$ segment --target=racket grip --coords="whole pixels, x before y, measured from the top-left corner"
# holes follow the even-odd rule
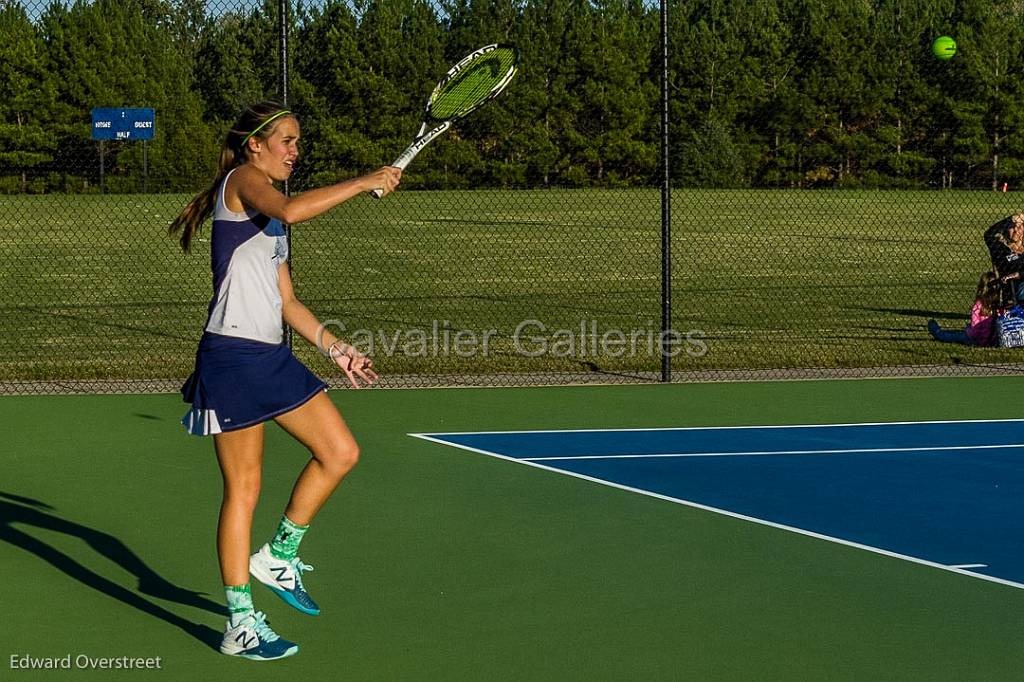
[[[371,191],[370,194],[376,199],[380,199],[383,195],[383,190],[379,188]],[[408,159],[402,164],[403,159],[400,158],[399,160],[392,164],[392,166],[397,167],[403,170],[408,163]]]
[[[409,154],[408,148],[391,166],[404,170],[415,155],[415,153]],[[379,188],[371,191],[370,194],[376,199],[380,199],[383,195],[383,190]]]

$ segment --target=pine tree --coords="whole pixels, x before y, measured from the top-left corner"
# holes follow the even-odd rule
[[[958,125],[954,138],[957,149],[957,158],[968,185],[998,189],[1004,178],[1004,159],[1007,151],[1023,147],[1018,133],[1024,121],[1024,69],[1020,66],[1024,53],[1024,7],[1015,2],[992,2],[988,0],[964,0],[961,5],[962,16],[955,29],[959,46],[957,58],[961,63],[954,107]],[[1010,164],[1009,169],[1015,179],[1021,176],[1019,165]]]
[[[52,160],[56,143],[47,128],[55,102],[51,79],[47,78],[44,60],[44,46],[35,26],[30,22],[23,8],[12,0],[3,0],[0,4],[0,184],[0,191],[27,192],[31,185],[36,191],[45,188],[44,178],[38,177]],[[11,178],[14,182],[7,182],[4,178]]]

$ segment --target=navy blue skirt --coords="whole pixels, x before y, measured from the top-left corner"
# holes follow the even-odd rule
[[[243,428],[277,417],[303,404],[328,387],[297,359],[285,344],[278,345],[208,333],[202,336],[196,355],[195,370],[181,389],[184,401],[193,407],[180,421],[192,435],[209,435]]]

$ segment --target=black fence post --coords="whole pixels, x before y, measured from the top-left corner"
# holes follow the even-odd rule
[[[671,287],[672,283],[671,262],[671,200],[669,138],[669,60],[668,37],[668,0],[660,0],[661,62],[661,153],[662,169],[661,196],[661,219],[662,237],[661,246],[662,264],[662,317],[661,382],[670,382],[672,369],[669,338],[672,328]]]
[[[289,79],[288,58],[289,54],[288,45],[288,20],[289,0],[279,0],[279,84],[281,105],[288,107],[288,91]],[[291,225],[284,225],[289,255],[287,261],[290,274],[292,271],[293,253],[292,234]],[[289,348],[293,348],[293,336],[291,328],[285,324],[285,341]],[[286,196],[290,195],[289,181],[285,179],[283,186],[283,191]]]

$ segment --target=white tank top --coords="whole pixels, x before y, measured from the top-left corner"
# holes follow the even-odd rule
[[[280,345],[283,340],[282,304],[279,286],[279,266],[287,261],[289,255],[286,234],[281,222],[250,209],[240,213],[229,210],[224,202],[224,191],[232,169],[218,188],[211,240],[211,266],[213,277],[213,297],[210,303],[208,320],[205,328],[207,332]]]

